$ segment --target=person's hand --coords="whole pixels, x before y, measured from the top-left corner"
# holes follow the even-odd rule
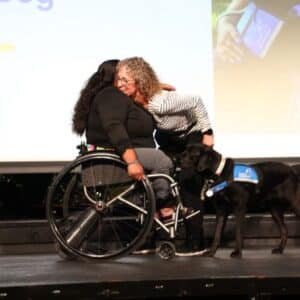
[[[138,162],[133,162],[135,163],[130,163],[127,168],[128,174],[129,176],[136,180],[141,180],[145,178],[143,166]]]
[[[234,24],[229,21],[225,15],[219,22],[217,29],[217,38],[215,52],[215,57],[217,61],[228,63],[236,63],[241,62],[245,54],[245,48],[242,42],[240,35],[236,29]]]
[[[214,145],[214,136],[212,135],[204,134],[202,140],[202,144],[207,145],[205,146],[213,147]]]
[[[175,87],[169,84],[164,83],[160,83],[161,90],[162,89],[168,91],[174,91],[177,89]]]

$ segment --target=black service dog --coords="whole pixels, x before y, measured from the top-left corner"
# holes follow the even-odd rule
[[[241,257],[243,240],[242,233],[242,225],[249,203],[254,201],[263,201],[270,212],[274,221],[277,225],[280,233],[280,242],[278,246],[272,250],[272,253],[283,253],[285,247],[287,242],[288,235],[287,228],[284,222],[284,214],[290,207],[300,217],[300,165],[292,167],[280,162],[264,162],[241,166],[246,168],[241,171],[242,176],[235,178],[236,174],[236,164],[234,160],[230,158],[225,158],[218,152],[209,147],[198,144],[188,146],[181,156],[181,168],[192,168],[210,178],[214,181],[213,186],[207,191],[215,194],[213,196],[216,212],[216,225],[213,242],[210,248],[205,251],[203,255],[208,256],[214,256],[219,245],[224,228],[229,214],[234,214],[236,219],[235,234],[235,247],[230,257]],[[254,172],[254,177],[246,178],[250,172]]]

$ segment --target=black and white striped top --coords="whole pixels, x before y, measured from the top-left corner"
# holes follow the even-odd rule
[[[190,128],[189,133],[197,131],[205,132],[211,128],[211,126],[206,109],[200,97],[196,95],[180,95],[176,92],[162,91],[161,92],[152,97],[148,105],[148,110],[153,116],[159,129],[176,132],[177,131],[184,131]]]

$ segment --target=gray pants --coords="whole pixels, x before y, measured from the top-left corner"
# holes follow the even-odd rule
[[[173,168],[173,164],[171,160],[165,153],[158,149],[152,148],[135,148],[138,158],[140,162],[143,166],[146,173],[150,174],[159,173],[170,175]],[[159,178],[154,180],[152,184],[155,195],[158,202],[161,200],[167,200],[169,196],[170,192],[170,186],[168,180],[161,178]]]

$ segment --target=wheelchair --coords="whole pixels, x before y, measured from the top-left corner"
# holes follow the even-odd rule
[[[179,225],[184,223],[184,220],[193,217],[201,211],[194,211],[186,216],[181,215],[183,208],[180,197],[178,183],[174,178],[165,174],[148,174],[144,180],[136,181],[127,175],[127,166],[121,158],[112,151],[103,150],[82,151],[78,157],[62,169],[54,179],[48,190],[46,204],[46,213],[49,225],[54,236],[56,248],[60,256],[66,259],[97,260],[118,258],[128,254],[144,254],[148,251],[138,250],[144,243],[151,230],[162,231],[167,235],[166,240],[160,243],[156,251],[162,259],[169,259],[175,256],[189,256],[195,255],[199,253],[177,253],[174,241],[178,231]],[[171,217],[167,220],[161,220],[156,214],[155,197],[151,182],[157,178],[163,178],[169,182],[175,209]]]

